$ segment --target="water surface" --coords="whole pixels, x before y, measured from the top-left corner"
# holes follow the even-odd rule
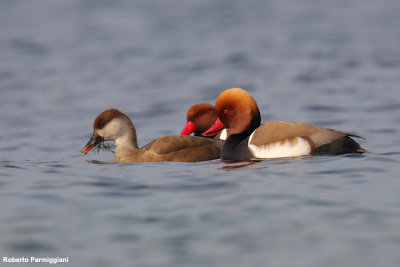
[[[69,257],[69,266],[391,266],[400,265],[400,127],[400,30],[399,4],[398,0],[370,1],[357,0],[324,2],[312,1],[127,1],[56,0],[16,1],[0,2],[0,118],[2,125],[0,136],[0,257]],[[148,163],[112,164],[112,153],[105,151],[83,155],[79,151],[91,136],[93,119],[103,110],[114,107],[128,114],[135,124],[141,146],[160,136],[179,133],[184,125],[186,110],[195,103],[204,102],[214,103],[220,92],[230,87],[241,87],[249,91],[259,103],[263,122],[271,120],[303,121],[358,134],[365,138],[358,141],[372,153],[361,155],[320,156],[259,162],[245,167],[214,161],[198,163]]]

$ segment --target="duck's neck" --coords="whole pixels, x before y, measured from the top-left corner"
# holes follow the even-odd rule
[[[125,131],[125,133],[116,139],[115,138],[116,152],[117,153],[132,150],[139,150],[137,142],[136,131],[133,125],[131,125],[128,131]]]
[[[223,160],[232,161],[236,161],[245,160],[251,158],[252,158],[251,152],[249,150],[247,145],[249,137],[253,131],[254,130],[248,130],[244,132],[239,134],[231,134],[226,140],[222,148],[222,158]]]

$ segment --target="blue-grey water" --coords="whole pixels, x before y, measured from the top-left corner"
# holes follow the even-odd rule
[[[399,0],[273,1],[250,1],[206,0],[201,1],[91,0],[2,0],[0,7],[0,263],[4,257],[70,257],[67,266],[308,266],[400,266],[400,4]],[[264,161],[247,166],[225,164],[218,160],[198,163],[95,164],[114,161],[110,151],[91,152],[86,156],[79,152],[92,134],[92,121],[101,111],[113,107],[127,113],[135,124],[141,146],[160,136],[181,133],[188,107],[199,102],[213,103],[221,91],[232,87],[241,87],[251,92],[259,104],[263,122],[271,120],[302,121],[363,135],[359,142],[372,153],[362,155],[318,156],[293,160]]]

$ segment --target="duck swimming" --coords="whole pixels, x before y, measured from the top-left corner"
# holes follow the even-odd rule
[[[142,148],[138,147],[135,127],[130,119],[127,115],[116,109],[108,109],[97,116],[94,122],[93,129],[93,134],[90,139],[81,152],[87,154],[91,149],[104,140],[114,140],[116,147],[114,155],[114,161],[118,163],[127,162],[159,162],[164,161],[187,162],[193,162],[211,160],[220,158],[220,153],[223,141],[217,140],[210,138],[205,138],[193,136],[165,136],[154,140]]]
[[[216,100],[215,109],[219,119],[214,124],[209,130],[204,133],[206,135],[211,134],[223,128],[230,129],[230,134],[222,148],[222,159],[228,161],[234,161],[254,159],[264,159],[302,156],[322,153],[333,154],[361,153],[368,152],[350,137],[362,138],[360,136],[332,129],[324,128],[314,125],[305,123],[281,121],[274,121],[262,124],[260,113],[257,103],[247,91],[239,88],[232,88],[224,91]]]

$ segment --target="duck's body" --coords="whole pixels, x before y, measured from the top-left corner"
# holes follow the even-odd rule
[[[230,129],[231,134],[224,143],[222,150],[222,159],[232,161],[255,159],[263,159],[304,156],[319,153],[339,154],[352,153],[362,153],[367,151],[350,137],[360,137],[360,136],[339,131],[332,129],[322,128],[315,125],[304,123],[280,121],[274,121],[260,125],[261,117],[255,100],[244,90],[237,88],[225,90],[218,98],[215,107],[219,118],[212,128],[204,133],[207,134],[223,127]]]
[[[119,163],[126,162],[161,162],[166,161],[189,162],[205,161],[220,158],[220,150],[223,144],[210,139],[206,139],[192,136],[174,136],[165,136],[154,140],[142,148],[129,148],[124,147],[116,149],[114,156],[114,161]]]
[[[154,162],[167,161],[190,162],[202,161],[216,159],[220,158],[220,150],[222,145],[222,141],[205,138],[190,136],[167,136],[156,139],[142,148],[138,147],[135,127],[129,117],[123,113],[115,109],[111,109],[105,111],[98,115],[94,123],[94,132],[90,140],[82,151],[85,154],[96,145],[103,140],[115,140],[116,148],[114,155],[114,161],[118,163],[129,162]]]
[[[208,130],[215,123],[218,118],[218,116],[213,105],[206,103],[201,103],[192,106],[188,109],[187,116],[187,121],[180,135],[189,135],[194,132],[194,136],[209,137],[224,140],[229,136],[229,132],[225,129],[221,129],[207,136],[204,136],[204,132]]]
[[[359,153],[366,152],[349,136],[360,137],[355,135],[342,132],[331,129],[321,128],[317,126],[305,123],[278,121],[273,121],[262,125],[252,132],[245,132],[241,134],[231,135],[226,141],[227,145],[224,145],[222,151],[222,159],[233,161],[252,159],[265,159],[302,156],[321,153],[334,154]]]

